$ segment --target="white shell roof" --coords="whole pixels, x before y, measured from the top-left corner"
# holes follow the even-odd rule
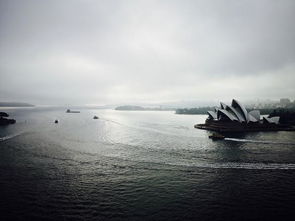
[[[265,117],[262,118],[264,119],[269,123],[279,124],[279,121],[280,117],[273,117],[271,118]]]
[[[231,121],[239,121],[236,116],[235,116],[226,110],[222,109],[219,109],[217,113],[217,115],[218,119],[220,115],[224,115],[228,117]]]
[[[215,119],[219,119],[221,114],[225,116],[229,119],[233,121],[237,121],[241,123],[246,121],[247,123],[251,121],[252,122],[259,122],[260,120],[260,111],[258,110],[253,110],[248,113],[246,109],[243,105],[241,105],[239,101],[238,101],[234,99],[232,101],[232,105],[230,106],[222,102],[220,102],[220,108],[216,107],[215,106],[215,111],[210,111],[206,112],[210,115],[211,118]],[[266,121],[270,123],[276,123],[276,125],[279,121],[279,118],[265,118]]]
[[[237,101],[238,100],[233,99],[232,101],[232,105],[230,105],[243,115],[243,119],[244,118],[246,122],[249,122],[248,114],[246,108]]]
[[[260,119],[260,111],[258,110],[253,110],[249,112],[249,117],[250,115],[253,116],[258,122]]]
[[[207,112],[213,119],[217,119],[217,113],[213,111],[207,111]]]
[[[226,109],[226,106],[228,105],[224,104],[226,103],[220,102],[221,109]]]
[[[243,116],[235,109],[231,106],[227,106],[226,109],[228,111],[233,113],[239,121],[240,122],[244,122],[245,120]]]
[[[250,113],[248,117],[249,118],[249,122],[256,122],[260,120],[257,120],[254,116],[253,117]]]

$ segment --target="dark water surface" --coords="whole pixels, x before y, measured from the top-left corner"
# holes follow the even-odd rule
[[[172,220],[282,220],[293,219],[295,214],[295,132],[272,132],[240,134],[223,141],[209,141],[207,131],[194,129],[193,124],[204,122],[206,115],[192,116],[176,115],[172,112],[129,112],[109,110],[81,110],[81,114],[68,114],[62,109],[38,108],[6,110],[17,120],[17,124],[0,128],[0,220]],[[99,115],[99,120],[92,120],[94,115]],[[54,119],[59,119],[60,124],[54,124]]]

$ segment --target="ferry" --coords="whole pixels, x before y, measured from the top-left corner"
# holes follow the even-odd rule
[[[226,137],[222,135],[217,133],[213,133],[212,135],[209,135],[209,138],[213,140],[222,140]]]

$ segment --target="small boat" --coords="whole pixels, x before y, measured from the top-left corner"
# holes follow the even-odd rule
[[[56,124],[59,123],[58,119],[57,121],[56,119],[54,123]]]
[[[222,140],[226,137],[222,135],[217,133],[213,133],[212,135],[209,135],[209,138],[213,140]]]
[[[94,116],[93,119],[99,119],[99,117],[98,116]]]

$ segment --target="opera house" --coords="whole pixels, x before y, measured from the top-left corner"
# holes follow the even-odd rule
[[[280,117],[273,117],[271,118],[263,116],[261,120],[260,111],[258,110],[253,110],[249,112],[246,109],[239,101],[233,99],[231,105],[226,104],[221,102],[219,107],[215,107],[215,111],[209,111],[207,112],[209,116],[206,120],[205,124],[199,124],[195,125],[195,128],[203,129],[212,130],[220,132],[235,132],[258,131],[284,130],[288,128],[283,125],[279,124]]]

